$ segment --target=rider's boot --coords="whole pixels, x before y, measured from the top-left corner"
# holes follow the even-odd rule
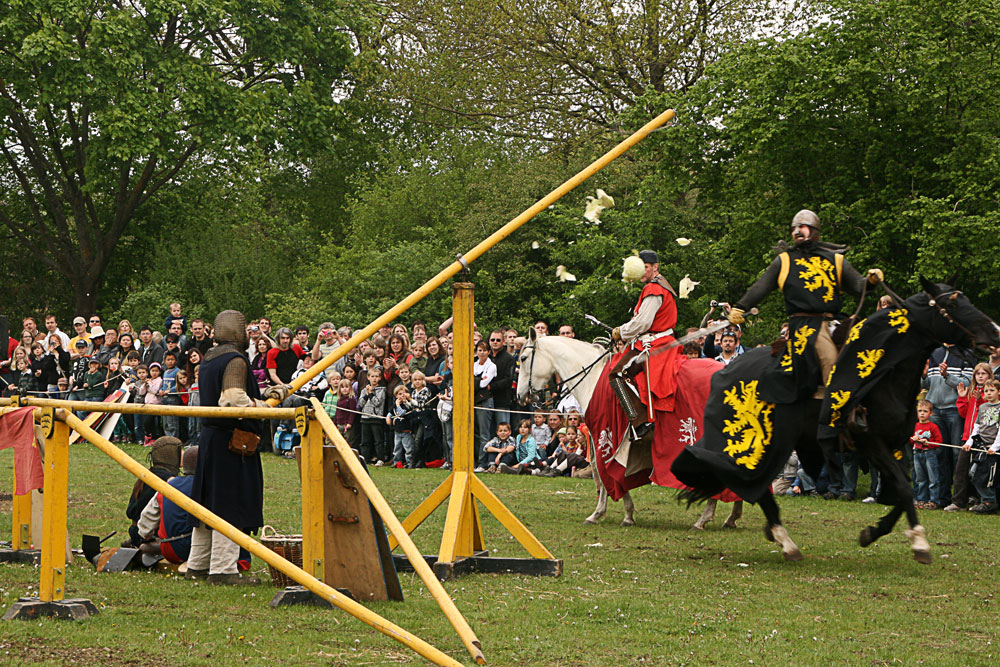
[[[638,441],[651,432],[655,425],[646,419],[647,412],[639,397],[627,381],[621,375],[610,375],[609,380],[612,390],[630,423],[633,441]]]

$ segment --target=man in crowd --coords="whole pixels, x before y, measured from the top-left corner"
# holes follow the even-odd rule
[[[727,330],[721,335],[721,351],[719,355],[715,357],[715,360],[727,365],[737,358],[738,354],[736,350],[737,342],[735,331]]]
[[[925,399],[933,405],[931,420],[939,429],[945,444],[963,445],[962,440],[964,421],[957,411],[957,388],[960,383],[967,387],[972,385],[973,366],[965,358],[965,354],[957,348],[948,343],[932,351],[922,386],[928,389]],[[951,488],[955,465],[958,461],[958,450],[947,447],[939,447],[930,451],[930,455],[937,457],[937,463],[939,482],[937,486],[938,496],[929,499],[939,507],[946,507],[951,501]]]
[[[504,345],[503,333],[499,330],[495,330],[490,333],[488,341],[490,348],[490,358],[497,368],[497,374],[490,384],[493,400],[494,410],[491,431],[495,431],[496,425],[502,422],[510,423],[510,410],[514,403],[514,391],[513,387],[517,371],[514,357],[507,352]]]
[[[44,337],[44,349],[49,350],[50,348],[48,341],[53,336],[57,338],[60,342],[60,348],[68,352],[70,345],[70,340],[68,336],[59,329],[56,316],[52,315],[47,315],[45,319],[45,324],[47,332]]]
[[[158,363],[162,366],[165,349],[153,341],[152,330],[148,325],[143,325],[139,331],[139,338],[141,343],[139,351],[141,364],[148,366],[153,363]]]
[[[518,333],[516,329],[510,328],[504,332],[505,343],[508,353],[516,357],[518,350],[515,342],[518,337]]]
[[[167,334],[174,334],[177,338],[178,345],[182,351],[187,343],[187,337],[184,333],[184,329],[180,320],[174,320],[167,328]]]
[[[91,351],[91,346],[89,340],[89,335],[86,328],[87,323],[85,318],[79,316],[73,319],[73,324],[76,335],[69,340],[69,351],[72,359],[76,359],[79,355],[79,347],[77,343],[82,340],[86,343],[86,353],[89,355]]]
[[[299,325],[295,330],[295,342],[304,350],[310,349],[309,338],[309,330],[307,326],[303,325]]]
[[[28,331],[31,335],[33,341],[40,341],[45,337],[44,334],[38,331],[37,324],[33,317],[27,317],[23,319],[22,326],[22,331]],[[15,334],[13,337],[18,338]]]
[[[272,383],[276,385],[287,385],[296,371],[300,360],[305,354],[304,350],[296,343],[292,343],[292,334],[289,328],[283,327],[277,331],[277,347],[271,348],[268,352],[265,367]]]
[[[559,327],[559,335],[564,337],[575,338],[575,333],[572,325],[565,324]]]
[[[544,336],[548,335],[548,324],[543,320],[539,320],[534,324],[534,328],[538,336]]]
[[[201,353],[203,358],[213,346],[213,341],[207,334],[204,320],[200,318],[195,318],[191,323],[191,327],[192,337],[187,341],[187,345],[184,351],[187,352],[191,349],[196,347]]]

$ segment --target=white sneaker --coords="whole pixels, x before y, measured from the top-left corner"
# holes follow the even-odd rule
[[[861,501],[864,503],[875,503],[876,499],[875,498],[871,496],[867,496]]]
[[[473,472],[478,474],[486,472],[486,468],[482,467],[483,466],[479,466],[475,468]]]
[[[376,461],[374,464],[375,467],[384,467],[385,464],[384,461],[380,460],[376,460]]]
[[[964,508],[959,507],[957,504],[952,503],[943,509],[943,511],[948,512],[955,512],[960,511]]]

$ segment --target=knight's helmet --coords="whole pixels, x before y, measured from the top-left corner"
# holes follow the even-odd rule
[[[793,228],[798,225],[809,226],[814,232],[810,240],[818,240],[821,233],[820,221],[816,213],[807,209],[802,209],[794,216],[791,224]]]
[[[218,314],[214,322],[214,340],[219,344],[233,344],[239,349],[246,349],[248,342],[246,328],[246,318],[241,312],[234,310],[225,310]]]

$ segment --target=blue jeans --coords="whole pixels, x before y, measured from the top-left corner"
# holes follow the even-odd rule
[[[841,494],[855,494],[856,492],[859,467],[858,456],[855,452],[846,451],[841,453],[843,476]]]
[[[396,431],[394,434],[394,453],[393,457],[394,461],[404,461],[408,467],[412,467],[416,464],[415,457],[415,440],[412,432],[407,431],[405,432]]]
[[[922,450],[914,449],[913,455],[914,461],[914,491],[915,501],[924,502],[932,501],[937,503],[939,498],[939,481],[938,456],[936,450]]]
[[[932,496],[931,500],[944,507],[951,501],[951,485],[958,456],[958,450],[950,448],[940,448],[936,450],[940,483],[938,496]],[[935,406],[930,420],[939,427],[944,442],[950,444],[961,444],[961,438],[964,425],[964,421],[960,416],[956,406],[940,408]]]
[[[475,405],[474,413],[475,433],[475,446],[477,467],[487,467],[489,464],[487,460],[488,456],[484,449],[486,442],[493,438],[495,433],[491,429],[494,413],[492,412],[493,404],[492,398],[489,398],[484,401]]]
[[[442,443],[443,457],[448,465],[453,465],[453,459],[453,421],[450,419],[441,422],[442,432]]]
[[[163,427],[165,434],[174,437],[179,437],[180,423],[180,416],[165,415],[163,418]],[[182,405],[182,399],[178,396],[165,396],[163,404],[166,405],[177,406]]]

